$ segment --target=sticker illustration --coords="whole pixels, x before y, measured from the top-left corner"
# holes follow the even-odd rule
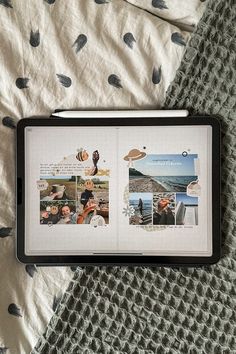
[[[76,157],[80,162],[86,161],[89,157],[89,156],[88,152],[84,149],[83,148],[79,148]]]
[[[133,161],[139,160],[144,158],[146,155],[146,153],[144,152],[142,152],[138,149],[133,149],[129,151],[128,156],[127,154],[124,158],[125,161],[129,161],[128,166],[128,167],[132,167],[134,166]]]
[[[187,195],[190,196],[194,197],[195,196],[200,196],[201,191],[201,187],[198,180],[196,181],[194,181],[190,182],[188,186],[187,187]]]

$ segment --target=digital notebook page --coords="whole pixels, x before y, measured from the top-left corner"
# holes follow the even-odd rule
[[[210,256],[212,252],[212,209],[211,182],[212,128],[208,126],[197,126],[83,127],[25,127],[25,213],[26,255],[127,254],[194,256]]]

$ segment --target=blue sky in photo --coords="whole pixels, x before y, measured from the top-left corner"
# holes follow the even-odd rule
[[[198,197],[191,197],[186,195],[188,194],[184,193],[176,193],[176,203],[181,202],[182,202],[186,205],[198,205]]]
[[[130,193],[129,198],[131,200],[139,200],[140,197],[144,202],[144,200],[148,200],[151,201],[152,199],[152,193]]]
[[[189,154],[185,157],[180,154],[149,154],[151,155],[146,155],[146,157],[140,160],[134,162],[135,169],[141,172],[146,175],[155,176],[191,176],[195,175],[194,163],[194,159],[199,157],[197,154]]]

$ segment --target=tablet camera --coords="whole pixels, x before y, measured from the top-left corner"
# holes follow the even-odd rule
[[[188,156],[188,152],[187,151],[183,151],[182,154],[183,157],[187,157]]]

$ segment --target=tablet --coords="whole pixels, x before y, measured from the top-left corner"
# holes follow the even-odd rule
[[[166,118],[66,118],[29,118],[18,121],[17,130],[17,257],[21,262],[48,265],[67,265],[71,264],[88,265],[103,264],[118,265],[195,265],[216,263],[220,257],[220,125],[215,117],[186,117]]]

